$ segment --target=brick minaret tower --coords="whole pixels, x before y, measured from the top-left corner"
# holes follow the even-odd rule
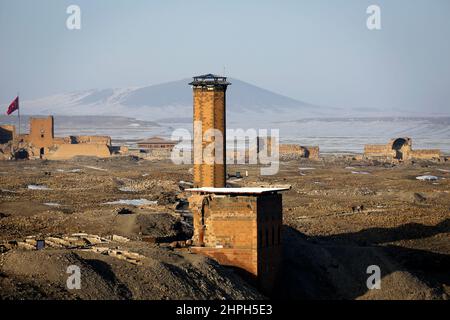
[[[231,83],[227,82],[227,78],[211,74],[194,77],[194,81],[189,84],[193,86],[194,120],[194,138],[193,142],[194,160],[194,187],[213,187],[220,188],[226,186],[226,92],[227,88]],[[215,150],[211,157],[206,159],[203,158],[205,148],[211,148],[211,143],[214,143]],[[205,133],[212,132],[210,129],[215,129],[222,135],[209,138],[205,137]]]

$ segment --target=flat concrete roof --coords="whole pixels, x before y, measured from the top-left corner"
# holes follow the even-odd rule
[[[185,191],[197,193],[201,193],[222,194],[260,194],[273,193],[278,192],[287,191],[291,189],[290,185],[289,187],[269,188],[258,187],[232,188],[216,188],[210,187],[196,188],[186,189]]]

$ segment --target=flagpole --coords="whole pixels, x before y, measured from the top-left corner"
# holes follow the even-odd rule
[[[20,112],[20,105],[19,92],[17,93],[18,105],[18,115],[19,125],[18,132],[20,138],[21,131],[20,126],[21,128]]]

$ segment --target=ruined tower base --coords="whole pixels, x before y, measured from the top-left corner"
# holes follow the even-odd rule
[[[190,250],[212,258],[221,264],[232,267],[242,275],[256,284],[262,292],[269,295],[272,291],[277,277],[281,260],[282,199],[280,191],[289,190],[285,188],[200,188],[186,190],[195,194],[189,198],[190,208],[193,213],[194,233],[193,239],[194,245]]]

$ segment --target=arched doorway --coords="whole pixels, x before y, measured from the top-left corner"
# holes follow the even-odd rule
[[[307,148],[303,148],[303,157],[306,158],[310,158],[310,153],[308,149]]]
[[[40,148],[40,159],[42,159],[44,157],[45,153],[45,148]]]
[[[398,160],[403,160],[404,158],[404,147],[408,145],[408,141],[407,140],[403,138],[399,138],[394,141],[392,145],[392,148],[395,152],[394,158]]]
[[[29,158],[29,156],[28,152],[24,149],[21,149],[16,152],[15,151],[14,158],[17,160],[24,160]]]

